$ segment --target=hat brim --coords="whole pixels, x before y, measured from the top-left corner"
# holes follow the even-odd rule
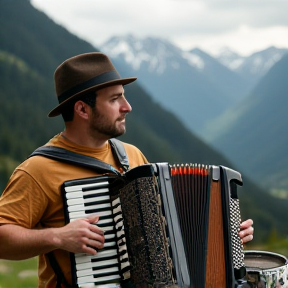
[[[124,78],[115,80],[107,81],[107,82],[92,86],[80,92],[73,95],[61,103],[49,112],[48,117],[54,117],[59,115],[62,113],[63,107],[73,99],[82,95],[92,90],[98,90],[107,87],[115,85],[125,85],[129,84],[133,82],[138,78],[136,77],[132,77],[128,78]]]

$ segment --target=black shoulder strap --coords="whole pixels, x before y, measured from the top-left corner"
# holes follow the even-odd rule
[[[43,146],[38,148],[28,156],[30,157],[38,155],[43,156],[57,160],[90,168],[96,171],[101,173],[106,172],[111,172],[115,174],[121,174],[114,167],[98,159],[88,156],[70,151],[64,148],[53,146]],[[126,153],[125,149],[121,141],[113,138],[109,140],[114,154],[116,156],[125,172],[129,169],[129,162]]]
[[[53,251],[52,251],[46,254],[53,269],[55,273],[57,278],[56,287],[57,288],[61,288],[62,286],[61,284],[63,283],[65,286],[65,288],[74,288],[79,286],[75,286],[69,285],[55,257]]]
[[[124,147],[122,143],[122,142],[115,138],[111,138],[109,141],[112,148],[112,150],[119,161],[125,172],[126,171],[129,169],[129,161]]]

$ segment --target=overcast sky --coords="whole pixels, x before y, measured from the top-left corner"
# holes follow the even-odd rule
[[[44,12],[57,23],[62,25],[72,33],[98,47],[113,36],[125,35],[129,33],[141,38],[149,36],[166,38],[184,50],[188,50],[197,47],[214,54],[222,47],[228,47],[242,55],[247,55],[271,46],[282,48],[288,48],[288,0],[141,0],[45,0],[32,0],[31,2],[35,7]]]

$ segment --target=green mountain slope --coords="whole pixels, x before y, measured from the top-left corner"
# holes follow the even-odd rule
[[[48,19],[46,15],[33,8],[28,1],[20,0],[0,1],[0,77],[1,81],[0,90],[1,111],[0,118],[0,157],[0,179],[2,187],[5,185],[12,161],[22,161],[37,147],[44,143],[55,134],[62,130],[64,126],[61,117],[50,119],[46,117],[49,110],[56,105],[56,101],[53,82],[53,73],[57,65],[66,58],[75,54],[96,51],[91,45],[71,34],[63,28]],[[128,115],[127,134],[121,138],[138,146],[151,162],[165,161],[173,163],[189,162],[207,164],[224,165],[236,169],[224,157],[187,130],[177,118],[152,101],[147,92],[137,84],[128,85],[125,89],[125,93],[133,108],[132,115]],[[243,218],[253,218],[255,222],[255,241],[265,241],[274,228],[281,235],[288,235],[288,227],[283,223],[288,217],[288,212],[284,202],[270,196],[243,175],[244,187],[239,190]],[[49,42],[53,42],[52,47],[47,46]],[[18,31],[15,27],[22,27]],[[15,40],[19,38],[19,43]]]
[[[56,24],[42,12],[38,11],[31,5],[29,0],[8,0],[10,1],[0,0],[0,43],[1,49],[16,55],[20,58],[25,59],[26,63],[32,67],[43,76],[50,77],[52,76],[56,66],[64,60],[76,54],[96,50],[92,45],[72,34],[67,32],[65,28]],[[68,44],[73,42],[73,46]]]
[[[288,71],[288,55],[286,55],[271,69],[249,96],[239,106],[232,110],[226,115],[222,117],[221,121],[226,127],[210,142],[222,152],[242,170],[262,185],[274,189],[284,189],[288,191],[288,131],[288,114],[287,110],[288,104],[288,83],[287,79]]]

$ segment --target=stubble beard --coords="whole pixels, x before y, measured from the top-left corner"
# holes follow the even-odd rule
[[[116,119],[115,121],[111,121],[108,117],[106,117],[100,113],[95,109],[93,109],[93,115],[92,120],[90,124],[90,131],[94,134],[96,133],[97,135],[101,134],[107,136],[109,139],[118,137],[122,135],[126,132],[126,129],[125,122],[121,122],[125,119],[125,115]]]

